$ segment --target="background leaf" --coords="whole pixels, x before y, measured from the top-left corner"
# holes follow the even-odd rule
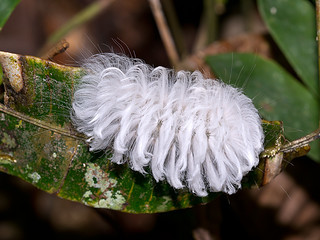
[[[291,140],[297,139],[310,133],[318,128],[318,104],[314,96],[299,82],[273,61],[265,59],[253,54],[235,54],[230,53],[217,55],[207,57],[207,62],[217,76],[224,81],[238,87],[242,88],[246,95],[252,99],[259,112],[265,119],[272,120],[282,119],[286,137]],[[320,153],[318,143],[312,143],[311,146],[310,156],[318,162]]]
[[[318,97],[319,95],[317,55],[316,30],[316,22],[315,9],[309,1],[303,0],[258,0],[258,5],[260,13],[268,27],[273,38],[276,42],[291,65],[299,76],[308,87],[310,91]]]
[[[0,7],[0,31],[1,31],[4,25],[15,8],[20,1],[21,0],[1,0]]]

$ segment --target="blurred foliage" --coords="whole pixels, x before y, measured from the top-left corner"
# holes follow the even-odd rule
[[[21,0],[1,0],[0,5],[0,32],[3,27],[11,14],[20,1]]]
[[[235,86],[242,88],[245,93],[251,98],[261,114],[265,119],[272,120],[279,120],[283,121],[285,130],[285,135],[288,139],[293,140],[306,135],[318,128],[319,120],[319,94],[317,50],[316,33],[316,20],[314,7],[309,1],[303,0],[258,0],[258,6],[262,17],[269,29],[270,33],[299,78],[285,70],[279,63],[250,54],[224,54],[207,57],[207,62],[216,75],[223,80]],[[319,141],[311,143],[311,149],[309,156],[316,161],[320,161],[320,152]]]

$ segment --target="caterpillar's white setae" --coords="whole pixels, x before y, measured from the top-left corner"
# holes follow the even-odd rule
[[[153,68],[140,60],[114,54],[98,54],[88,59],[84,66],[89,71],[81,80],[75,92],[73,101],[72,120],[78,131],[87,135],[91,151],[103,150],[109,147],[113,148],[113,154],[112,161],[119,164],[127,161],[132,169],[144,173],[147,166],[149,166],[156,181],[165,180],[176,189],[187,187],[198,196],[206,196],[208,190],[216,192],[221,191],[231,194],[241,187],[241,178],[259,162],[259,154],[263,149],[263,143],[264,137],[260,118],[251,100],[243,94],[240,90],[225,84],[218,80],[205,79],[201,73],[197,71],[192,73],[184,71],[175,72],[169,69],[162,67]]]

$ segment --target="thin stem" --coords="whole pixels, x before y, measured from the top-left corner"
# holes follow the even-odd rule
[[[200,26],[198,29],[198,34],[197,32],[195,43],[193,47],[193,52],[196,53],[201,50],[205,48],[217,39],[218,35],[218,25],[219,15],[221,15],[225,10],[225,1],[223,0],[203,0],[203,9],[204,7],[203,13],[201,17]]]
[[[317,130],[301,138],[284,145],[281,147],[280,151],[285,152],[291,152],[298,148],[305,146],[309,143],[319,138],[320,138],[320,128],[317,129]]]
[[[254,4],[253,0],[248,0],[246,1],[241,1],[241,11],[243,15],[244,21],[244,26],[246,31],[248,32],[252,32],[254,23],[254,15],[253,17],[254,9]]]
[[[99,0],[94,2],[83,10],[81,11],[72,18],[65,24],[50,36],[48,40],[43,49],[45,49],[49,47],[54,45],[62,39],[70,32],[84,23],[87,22],[92,19],[108,7],[114,0]]]
[[[161,0],[149,0],[149,3],[155,20],[163,42],[170,61],[173,66],[177,66],[180,61],[178,53],[172,36],[165,18],[164,15],[160,1]]]
[[[179,23],[175,9],[172,0],[162,0],[162,5],[169,25],[177,48],[178,52],[182,58],[186,56],[187,54],[186,45],[184,41],[181,27]]]
[[[60,41],[54,46],[48,50],[45,54],[40,57],[43,59],[44,59],[48,60],[53,61],[53,58],[59,54],[60,54],[66,51],[69,47],[69,43],[64,39],[63,39]]]
[[[201,17],[200,24],[198,28],[195,40],[192,51],[193,53],[197,53],[202,50],[207,46],[207,34],[206,18],[204,13]]]
[[[207,45],[211,43],[216,39],[217,29],[217,15],[215,9],[216,1],[212,0],[204,0],[204,5],[206,18],[207,36]]]

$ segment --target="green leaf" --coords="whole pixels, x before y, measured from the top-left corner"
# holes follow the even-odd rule
[[[309,89],[315,96],[319,96],[318,73],[318,63],[316,36],[316,22],[315,9],[309,1],[305,0],[258,0],[258,6],[261,14],[270,31],[272,36],[296,72]]]
[[[0,7],[0,31],[1,31],[4,25],[15,8],[20,1],[21,0],[1,0]]]
[[[265,119],[272,120],[282,119],[286,137],[291,140],[297,139],[310,133],[318,128],[318,103],[312,94],[299,82],[273,61],[262,58],[252,54],[235,54],[230,53],[217,55],[207,57],[206,61],[216,75],[224,81],[243,89],[246,95],[252,99],[259,112]],[[312,143],[311,147],[310,156],[319,162],[320,153],[318,143]]]
[[[91,153],[88,149],[84,136],[74,131],[69,120],[69,115],[74,86],[84,73],[83,69],[63,66],[47,61],[32,57],[0,52],[0,61],[3,70],[5,93],[4,103],[0,105],[0,170],[18,177],[45,191],[55,194],[63,198],[75,201],[98,208],[105,208],[135,213],[144,213],[161,212],[190,207],[199,204],[206,203],[217,197],[221,193],[212,193],[207,197],[203,198],[197,197],[185,190],[174,190],[165,182],[156,183],[150,174],[143,175],[131,170],[125,165],[117,165],[110,162],[111,152]],[[244,181],[244,186],[248,187],[262,183],[265,176],[261,173],[264,166],[276,156],[280,147],[278,139],[282,139],[282,127],[280,122],[264,122],[263,125],[267,138],[266,144],[267,154],[262,154],[261,168],[254,170]]]

